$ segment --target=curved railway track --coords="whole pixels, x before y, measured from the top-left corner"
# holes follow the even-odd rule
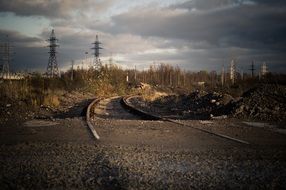
[[[147,117],[160,120],[169,122],[181,125],[186,127],[190,127],[197,130],[213,135],[229,140],[244,144],[250,144],[249,142],[241,140],[236,138],[221,134],[217,133],[207,130],[203,129],[190,125],[188,125],[177,120],[175,120],[159,116],[148,113],[135,107],[131,104],[129,100],[134,97],[132,96],[128,97],[121,98],[124,105],[124,107],[126,107],[131,110],[135,113],[141,115],[145,115],[143,116]]]
[[[26,126],[12,127],[1,127],[0,160],[2,164],[0,175],[2,189],[20,188],[29,189],[39,189],[48,188],[61,189],[65,188],[72,189],[76,188],[81,189],[177,189],[245,189],[251,187],[257,189],[283,189],[286,185],[285,179],[286,173],[286,158],[285,153],[286,143],[285,136],[274,133],[260,128],[244,127],[243,123],[230,120],[220,121],[216,120],[210,125],[204,124],[197,120],[181,121],[187,125],[183,126],[165,118],[152,117],[149,113],[141,113],[139,109],[129,104],[120,97],[116,97],[104,99],[95,99],[90,105],[91,99],[83,97],[77,100],[72,95],[65,107],[64,114],[60,113],[52,120],[48,118],[35,119]],[[216,131],[251,142],[250,146],[196,129],[193,126]],[[48,122],[54,125],[43,125],[34,121]],[[85,114],[89,128],[87,127],[82,114]],[[94,137],[98,139],[100,135],[100,140],[94,141]],[[88,107],[85,113],[81,110]]]
[[[138,114],[134,114],[132,113],[122,105],[122,97],[118,96],[119,97],[112,97],[110,98],[102,99],[99,101],[97,103],[93,108],[93,114],[97,117],[103,118],[103,119],[122,120],[122,119],[127,120],[135,120],[142,119],[142,115]]]
[[[168,122],[197,130],[210,135],[219,137],[224,139],[238,143],[249,145],[250,143],[246,141],[226,135],[218,133],[190,125],[184,123],[179,121],[180,120],[175,120],[163,117],[146,112],[137,108],[130,103],[130,99],[134,98],[133,96],[121,97],[117,97],[107,98],[101,100],[97,99],[88,107],[87,114],[87,122],[89,127],[93,134],[96,139],[99,139],[99,135],[98,135],[90,121],[91,109],[93,116],[98,117],[103,119],[122,120],[142,120],[140,119],[149,120],[159,120],[164,122]]]
[[[273,158],[273,153],[278,151],[273,148],[282,147],[282,154],[285,146],[285,140],[281,141],[283,137],[258,130],[246,130],[236,126],[232,122],[227,120],[224,125],[219,121],[215,121],[213,125],[207,127],[199,121],[180,121],[154,116],[135,107],[127,100],[131,97],[114,97],[98,101],[91,109],[91,121],[101,138],[97,143],[101,146],[110,151],[104,157],[110,161],[111,169],[114,164],[123,168],[128,168],[127,172],[128,174],[127,181],[132,184],[141,180],[152,186],[157,186],[157,180],[164,185],[162,189],[166,188],[165,184],[171,184],[173,188],[183,189],[187,186],[191,189],[205,189],[197,184],[216,184],[213,188],[220,187],[221,183],[231,184],[237,179],[237,184],[241,184],[241,180],[236,177],[238,173],[244,176],[254,176],[254,179],[261,179],[261,181],[246,182],[246,188],[250,183],[259,184],[269,183],[262,179],[260,173],[252,172],[257,170],[257,159],[261,160],[262,156],[260,151],[265,151],[269,158]],[[268,166],[262,162],[259,161],[261,168],[268,168],[261,172],[266,176],[285,171],[275,170],[271,171],[272,165]],[[217,127],[228,129],[224,131],[214,130],[230,136],[226,136],[202,129],[209,129],[211,130]],[[273,159],[275,164],[280,159],[279,165],[285,164],[284,157],[278,158]],[[275,141],[276,146],[266,145],[270,141],[266,142],[267,137]],[[251,142],[251,146],[245,144],[249,143],[230,137],[237,137]],[[266,163],[271,163],[265,156]],[[258,137],[264,141],[254,140]],[[175,177],[169,180],[169,176]],[[280,142],[275,140],[280,138]],[[249,166],[244,164],[248,162]]]

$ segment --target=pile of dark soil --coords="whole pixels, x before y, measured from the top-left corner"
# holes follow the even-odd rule
[[[282,85],[264,84],[265,85],[260,85],[245,92],[242,96],[241,100],[237,102],[235,107],[232,113],[234,117],[257,120],[270,121],[286,121],[286,86]]]
[[[214,117],[227,116],[242,119],[262,121],[276,121],[274,122],[286,121],[286,86],[269,84],[259,84],[259,85],[243,93],[241,97],[237,98],[233,98],[231,95],[214,92],[196,91],[189,94],[163,96],[158,98],[153,101],[146,101],[138,99],[137,102],[133,100],[133,104],[142,108],[143,110],[164,116],[172,118],[172,117],[182,119],[210,119]]]
[[[221,94],[214,92],[209,93],[204,91],[196,91],[189,94],[165,96],[158,98],[151,102],[146,102],[143,105],[141,102],[141,107],[144,105],[143,109],[147,109],[152,110],[155,112],[160,112],[159,114],[163,116],[174,115],[174,112],[179,118],[192,119],[208,119],[214,116],[226,115],[231,113],[233,107],[233,103],[234,103],[233,99],[230,95],[226,94]]]
[[[34,117],[34,113],[35,109],[28,100],[17,100],[5,99],[7,100],[2,99],[0,102],[0,126],[7,124],[16,125],[24,121],[33,117]]]

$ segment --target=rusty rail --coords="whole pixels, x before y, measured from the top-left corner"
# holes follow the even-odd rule
[[[86,118],[87,124],[93,135],[98,141],[100,138],[98,134],[94,128],[94,127],[91,122],[90,119],[90,115],[92,106],[98,103],[101,99],[96,99],[94,100],[93,100],[91,104],[90,103],[87,109],[86,116]]]
[[[142,110],[137,108],[130,103],[129,99],[134,98],[139,96],[128,96],[122,98],[122,103],[124,107],[128,109],[132,112],[139,115],[143,115],[144,117],[149,118],[155,120],[159,120],[171,122],[173,123],[187,127],[191,127],[192,128],[203,132],[206,133],[220,137],[228,140],[243,144],[247,145],[251,144],[249,142],[239,139],[222,134],[213,132],[205,129],[203,129],[182,123],[178,121],[172,119],[166,118],[146,112]]]

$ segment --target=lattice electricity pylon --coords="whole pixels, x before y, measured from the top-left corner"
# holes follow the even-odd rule
[[[98,37],[98,35],[96,35],[96,39],[94,43],[91,44],[94,44],[94,47],[90,49],[94,49],[94,53],[93,68],[96,70],[100,70],[102,66],[101,61],[99,57],[100,53],[100,49],[104,49],[101,47],[100,46],[101,42],[99,42]]]
[[[254,73],[256,69],[255,69],[254,65],[254,61],[252,61],[251,66],[251,68],[249,69],[251,72],[251,77],[254,77]]]
[[[9,78],[10,70],[10,65],[12,61],[13,50],[12,47],[8,41],[7,42],[1,43],[0,46],[0,53],[1,57],[0,64],[0,76],[3,78]]]
[[[58,67],[56,54],[57,54],[56,48],[59,47],[58,42],[58,40],[55,35],[54,28],[51,33],[50,37],[47,41],[50,43],[48,47],[50,48],[49,55],[50,53],[47,69],[47,74],[46,72],[47,77],[51,78],[55,77],[59,77],[59,71]]]
[[[221,85],[224,86],[225,82],[225,69],[223,64],[221,72]]]

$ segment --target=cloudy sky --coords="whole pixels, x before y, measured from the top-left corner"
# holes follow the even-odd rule
[[[58,58],[60,68],[64,70],[70,67],[72,59],[79,65],[85,58],[85,51],[89,52],[86,64],[90,62],[92,55],[91,44],[95,39],[97,33],[104,48],[102,52],[102,59],[106,64],[112,55],[113,62],[120,65],[124,68],[132,68],[136,65],[140,69],[148,68],[150,64],[168,63],[191,71],[208,70],[220,70],[223,64],[227,66],[231,59],[236,59],[240,69],[248,72],[252,60],[254,60],[257,68],[265,61],[272,72],[286,72],[286,0],[143,0],[139,1],[129,0],[83,0],[79,1],[65,0],[10,0],[8,1],[0,1],[0,41],[9,41],[13,44],[15,51],[14,60],[11,67],[15,70],[34,70],[45,71],[48,60],[48,49],[46,40],[53,28],[60,43]]]

